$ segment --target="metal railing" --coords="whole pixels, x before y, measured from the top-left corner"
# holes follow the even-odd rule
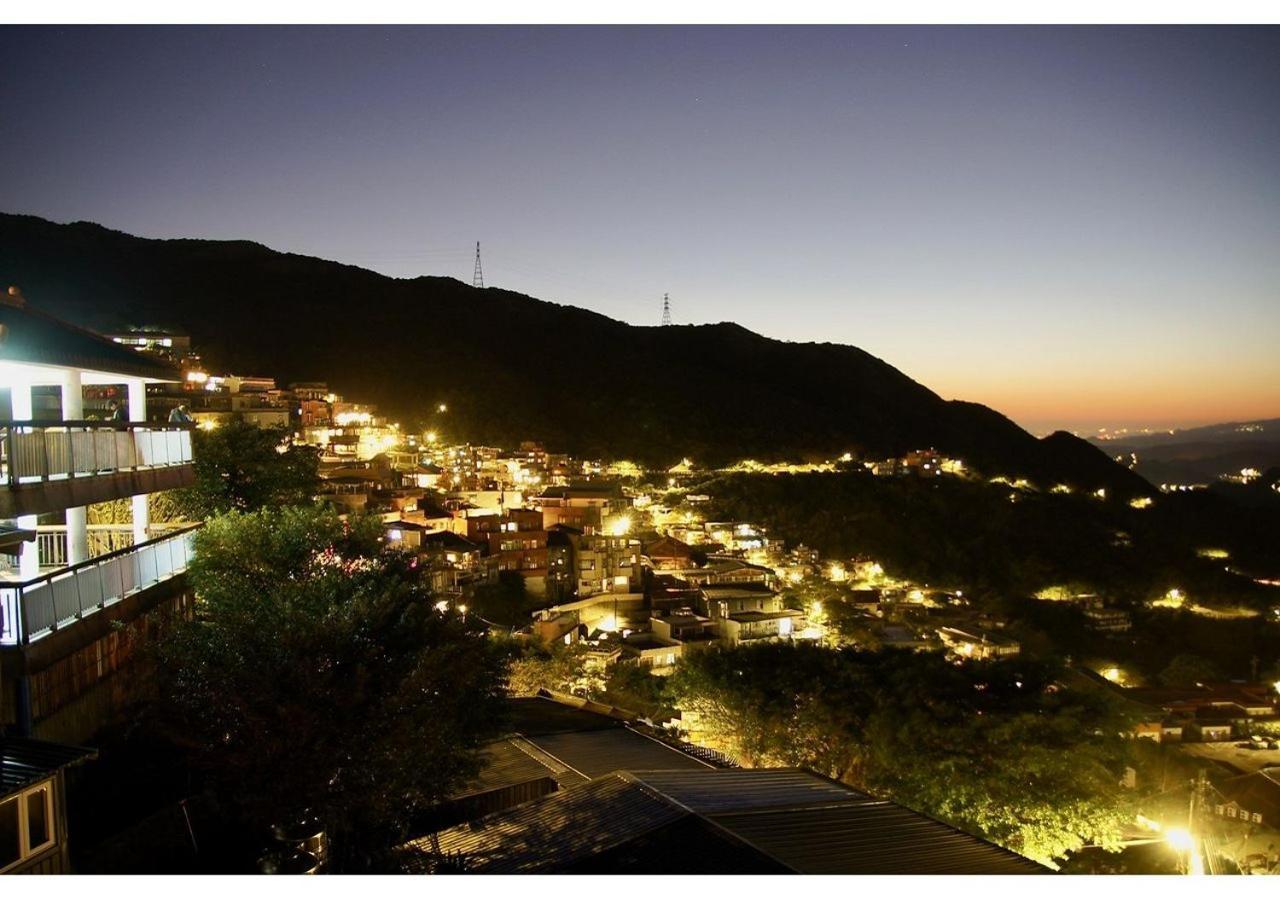
[[[133,526],[129,524],[89,524],[86,528],[86,558],[93,558],[131,547],[136,543]],[[40,568],[61,567],[68,565],[70,557],[68,546],[68,530],[66,525],[37,526],[38,559]],[[147,528],[147,538],[163,536],[185,525],[152,525]]]
[[[185,570],[193,555],[194,533],[201,525],[194,525],[16,584],[0,584],[0,645],[19,645],[34,642],[77,620],[106,608],[133,593],[164,581]]]
[[[0,421],[0,482],[10,487],[45,481],[189,464],[192,460],[191,425],[88,421],[40,422]]]

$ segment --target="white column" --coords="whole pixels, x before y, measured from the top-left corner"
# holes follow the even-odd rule
[[[30,421],[33,415],[32,388],[31,383],[19,381],[15,379],[10,386],[11,402],[11,418],[16,421]]]
[[[83,505],[66,509],[67,547],[67,558],[69,565],[81,562],[88,558],[87,538],[87,510]],[[79,370],[71,370],[64,373],[61,388],[61,397],[62,417],[64,421],[78,421],[84,419],[82,378]]]
[[[25,581],[36,577],[39,573],[38,540],[33,540],[22,543],[19,559],[19,570],[20,578]],[[17,516],[17,524],[20,529],[36,530],[39,517],[35,515]]]
[[[132,379],[127,381],[128,395],[129,417],[131,422],[140,423],[146,421],[146,402],[145,383],[140,379]]]
[[[32,385],[28,382],[15,380],[10,386],[12,419],[16,421],[29,421],[33,418]],[[36,577],[39,573],[38,540],[23,542],[19,555],[19,576],[24,580]],[[36,515],[17,516],[17,524],[19,528],[33,530],[37,527],[38,519]]]
[[[129,414],[130,422],[141,423],[146,422],[146,404],[145,383],[140,379],[127,380]],[[133,533],[135,544],[147,540],[147,531],[149,524],[148,495],[142,494],[132,496],[132,513]]]

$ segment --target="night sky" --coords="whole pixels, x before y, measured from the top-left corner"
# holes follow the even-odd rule
[[[1280,29],[911,27],[773,28],[29,28],[0,27],[0,209],[66,221],[85,219],[144,236],[238,238],[369,267],[391,275],[444,274],[470,279],[475,240],[483,242],[487,282],[641,324],[658,324],[663,292],[670,292],[676,322],[736,321],[771,337],[855,343],[945,395],[992,404],[1031,429],[1188,425],[1280,414]]]

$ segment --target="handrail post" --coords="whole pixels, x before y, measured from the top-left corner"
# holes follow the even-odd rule
[[[20,646],[27,644],[29,640],[29,631],[24,587],[18,586],[15,591],[17,610],[17,624],[18,631],[17,642]]]
[[[17,482],[14,436],[14,430],[11,426],[4,429],[4,450],[6,462],[6,476],[9,487],[12,488],[16,486]]]

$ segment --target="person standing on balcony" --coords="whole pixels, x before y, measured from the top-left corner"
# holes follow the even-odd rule
[[[168,421],[171,424],[193,424],[194,421],[185,404],[181,404],[173,409],[169,414]]]
[[[124,422],[128,421],[126,410],[121,404],[114,400],[109,402],[109,411],[108,420],[114,422]]]

